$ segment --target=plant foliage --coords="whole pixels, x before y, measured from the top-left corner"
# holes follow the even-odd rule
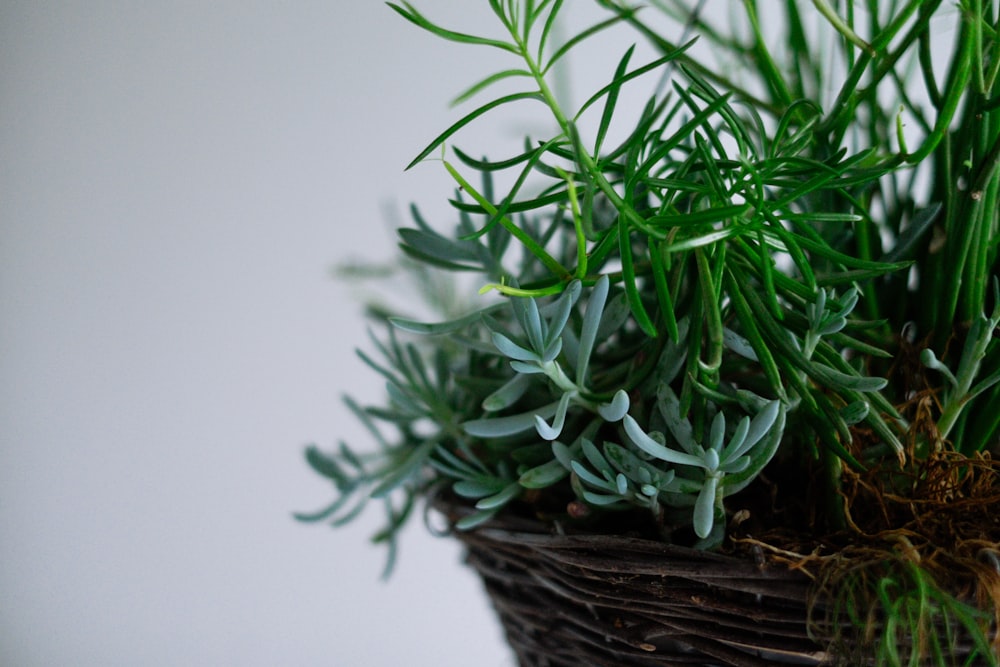
[[[643,514],[664,538],[710,549],[725,545],[734,502],[759,509],[765,473],[771,490],[802,489],[795,476],[820,480],[809,499],[807,531],[831,535],[854,527],[868,508],[852,504],[844,482],[877,472],[890,484],[946,453],[982,461],[998,451],[1000,384],[1000,290],[996,283],[1000,211],[1000,23],[992,0],[733,3],[729,25],[680,0],[653,0],[644,8],[623,0],[596,0],[606,18],[558,41],[556,27],[569,10],[561,0],[488,0],[497,28],[491,35],[472,35],[426,16],[408,2],[388,5],[411,24],[461,46],[500,49],[510,64],[464,89],[455,101],[474,107],[421,149],[409,166],[439,157],[458,188],[451,202],[458,224],[449,234],[414,213],[414,226],[400,230],[400,249],[410,260],[435,270],[477,274],[484,297],[460,316],[429,323],[394,316],[363,361],[386,380],[388,401],[377,408],[350,404],[380,446],[375,454],[308,449],[307,459],[339,492],[332,506],[302,519],[343,522],[371,498],[385,502],[389,523],[377,539],[393,542],[417,498],[446,488],[477,508],[459,527],[469,529],[504,511],[529,511],[564,522]],[[606,31],[631,31],[608,81],[575,106],[555,95],[557,65]],[[456,145],[464,130],[517,103],[530,104],[552,132],[526,138],[508,155],[483,159]],[[964,619],[981,617],[925,584],[915,602],[889,595],[896,581],[880,580],[890,617],[904,622],[925,606]],[[648,92],[641,110],[619,104],[624,90]],[[644,39],[656,55],[639,63],[633,39]],[[997,527],[982,526],[980,538],[996,549]],[[907,564],[904,580],[928,581]]]

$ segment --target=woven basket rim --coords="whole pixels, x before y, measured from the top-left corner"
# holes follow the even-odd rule
[[[785,562],[777,562],[745,552],[721,553],[626,534],[586,531],[573,524],[505,512],[470,530],[455,529],[456,522],[476,511],[468,502],[449,494],[429,496],[427,506],[446,517],[449,528],[442,533],[458,539],[466,547],[466,562],[480,575],[522,667],[557,667],[595,664],[604,667],[666,666],[763,667],[780,664],[826,665],[843,651],[852,651],[851,665],[872,664],[854,654],[863,644],[841,638],[834,653],[829,641],[815,636],[829,637],[828,601],[817,595],[816,580]]]
[[[601,549],[612,547],[621,551],[652,556],[670,556],[678,559],[718,564],[738,568],[741,573],[795,570],[762,559],[754,561],[748,555],[706,550],[628,534],[584,530],[556,520],[549,521],[501,512],[486,522],[470,530],[461,530],[453,526],[458,520],[472,514],[475,508],[456,498],[449,498],[440,494],[429,498],[429,508],[436,510],[448,519],[450,524],[446,530],[436,532],[441,535],[458,537],[479,535],[501,543],[529,544],[550,550],[568,550],[586,548]]]
[[[468,531],[452,530],[450,534],[466,546],[466,561],[481,576],[507,634],[508,641],[523,667],[594,665],[620,667],[670,665],[760,667],[777,664],[820,665],[827,656],[822,647],[811,641],[805,621],[810,581],[804,574],[739,556],[705,551],[629,535],[581,533],[558,523],[502,513],[490,521]],[[447,518],[450,525],[476,510],[458,498],[436,497],[430,504]]]

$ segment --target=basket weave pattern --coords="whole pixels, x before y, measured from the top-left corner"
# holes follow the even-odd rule
[[[809,580],[800,573],[778,568],[759,567],[748,560],[628,537],[596,535],[553,535],[533,528],[530,522],[494,522],[474,531],[453,533],[467,548],[467,563],[480,574],[521,667],[710,667],[765,667],[778,664],[823,665],[828,657],[808,634],[806,621]]]

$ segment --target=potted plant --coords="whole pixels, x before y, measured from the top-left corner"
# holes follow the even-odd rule
[[[655,665],[880,664],[996,665],[1000,562],[1000,431],[1000,289],[996,278],[1000,225],[1000,25],[993,0],[777,3],[735,2],[725,20],[683,0],[654,0],[644,9],[624,0],[597,0],[607,19],[555,41],[555,27],[569,8],[559,0],[489,0],[497,32],[473,36],[432,20],[408,3],[389,5],[412,24],[460,45],[500,49],[511,62],[458,97],[486,99],[435,138],[410,163],[439,159],[456,184],[451,231],[419,216],[399,236],[407,266],[432,292],[443,274],[452,293],[463,274],[475,274],[480,296],[442,304],[442,317],[430,323],[379,312],[386,327],[362,359],[387,382],[385,405],[352,408],[375,436],[377,451],[307,449],[307,462],[337,488],[335,502],[303,520],[344,522],[374,498],[385,504],[388,520],[377,540],[390,545],[420,499],[442,511],[486,584],[522,665]],[[554,66],[615,24],[629,27],[658,54],[639,64],[625,42],[611,78],[580,105],[568,106],[554,92]],[[508,155],[486,157],[453,144],[463,128],[521,101],[553,129],[547,136],[527,136]],[[645,107],[625,109],[618,100],[624,90],[648,90]]]

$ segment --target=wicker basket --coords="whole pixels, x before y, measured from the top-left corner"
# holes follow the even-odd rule
[[[766,667],[776,665],[866,665],[870,659],[832,656],[811,636],[808,616],[811,581],[800,572],[734,557],[622,536],[552,534],[552,528],[542,522],[507,516],[471,531],[453,533],[467,548],[467,563],[479,573],[521,667]],[[453,523],[469,510],[437,500],[433,505]]]
[[[555,535],[541,523],[508,517],[472,531],[453,533],[467,548],[467,563],[480,574],[521,667],[657,667],[676,666],[765,667],[776,664],[820,665],[827,656],[808,635],[806,620],[809,579],[795,572],[761,567],[740,559],[634,538],[599,535]],[[463,507],[439,502],[435,506],[453,522],[463,513]]]

